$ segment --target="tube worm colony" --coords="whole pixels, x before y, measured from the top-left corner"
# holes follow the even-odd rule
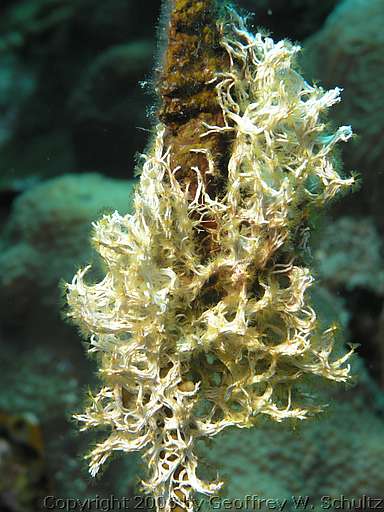
[[[88,267],[78,272],[68,287],[69,316],[90,339],[90,351],[99,354],[99,371],[103,385],[79,419],[85,428],[109,427],[109,437],[94,448],[89,457],[93,476],[114,451],[142,451],[149,473],[143,488],[157,499],[161,509],[193,510],[194,493],[216,494],[222,485],[221,481],[204,482],[197,474],[196,440],[212,437],[231,425],[246,429],[256,424],[262,414],[278,422],[289,418],[304,419],[322,408],[307,390],[316,377],[342,382],[349,378],[348,354],[333,357],[334,328],[321,332],[306,292],[314,279],[306,265],[308,254],[309,219],[316,209],[320,209],[342,189],[352,186],[354,179],[339,176],[332,153],[335,145],[352,137],[350,127],[341,127],[332,134],[321,117],[339,98],[340,89],[328,91],[308,84],[295,68],[295,57],[300,48],[286,41],[276,42],[260,33],[250,34],[243,19],[229,6],[219,7],[214,0],[174,0],[169,22],[168,44],[158,84],[160,104],[154,142],[144,158],[140,182],[134,198],[134,215],[108,214],[94,224],[93,242],[105,264],[106,277],[96,285],[84,282]]]

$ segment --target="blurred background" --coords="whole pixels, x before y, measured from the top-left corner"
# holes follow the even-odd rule
[[[86,357],[84,345],[75,328],[62,320],[62,281],[69,281],[78,267],[92,262],[97,267],[89,241],[91,222],[107,211],[130,212],[135,166],[147,143],[156,108],[151,80],[161,52],[156,44],[161,1],[107,0],[1,0],[0,7],[0,512],[43,511],[43,497],[77,498],[137,496],[137,485],[142,469],[136,455],[118,458],[105,470],[103,478],[91,481],[83,457],[94,435],[79,434],[70,416],[81,408],[88,388],[96,385],[95,364]],[[353,366],[357,384],[348,390],[339,387],[325,391],[330,408],[321,419],[307,422],[295,431],[267,424],[248,432],[229,432],[205,449],[207,463],[217,462],[227,481],[226,495],[241,500],[248,494],[277,498],[305,495],[318,504],[323,496],[356,498],[352,506],[361,511],[368,506],[362,497],[384,497],[384,263],[383,244],[384,214],[384,116],[384,0],[238,0],[238,5],[254,13],[249,25],[268,29],[274,39],[288,38],[303,45],[300,66],[305,77],[328,88],[343,87],[342,102],[329,113],[333,125],[351,124],[357,136],[341,151],[345,172],[359,171],[362,187],[333,206],[313,237],[313,253],[317,279],[312,294],[325,327],[334,321],[341,326],[341,343],[360,342]],[[340,508],[335,500],[327,510]]]

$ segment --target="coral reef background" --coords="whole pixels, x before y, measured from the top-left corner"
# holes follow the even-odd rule
[[[101,496],[135,496],[140,467],[135,457],[115,460],[100,481],[91,482],[81,456],[90,439],[76,434],[69,415],[82,407],[85,386],[92,384],[94,371],[73,328],[61,321],[60,279],[69,280],[78,267],[91,262],[92,252],[88,241],[92,220],[112,209],[124,214],[130,210],[135,168],[139,153],[144,150],[156,107],[152,82],[159,66],[156,26],[161,36],[160,2],[154,0],[139,6],[132,0],[80,0],[71,3],[64,0],[4,0],[0,5],[0,373],[0,511],[33,511],[43,509],[42,498],[48,495],[73,498]],[[344,87],[343,100],[330,118],[335,125],[352,124],[357,137],[342,154],[346,170],[358,170],[363,181],[360,190],[340,201],[318,227],[312,249],[319,276],[312,293],[327,325],[334,320],[344,327],[344,340],[361,343],[353,371],[361,377],[355,388],[332,395],[328,415],[293,432],[268,426],[246,432],[231,432],[202,449],[208,460],[219,461],[222,473],[227,473],[227,497],[243,499],[247,493],[273,499],[305,494],[318,501],[323,496],[384,496],[384,264],[383,245],[384,214],[381,193],[384,187],[384,118],[381,95],[384,73],[383,0],[326,0],[243,0],[237,4],[255,13],[250,25],[267,28],[275,40],[286,37],[303,45],[301,66],[308,81],[317,80],[326,87]]]

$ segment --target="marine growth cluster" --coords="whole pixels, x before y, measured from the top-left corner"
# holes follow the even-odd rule
[[[134,214],[122,216],[116,211],[94,223],[93,242],[105,265],[105,278],[96,283],[87,283],[88,267],[79,271],[68,286],[69,315],[90,340],[90,351],[98,354],[101,388],[91,399],[85,413],[77,416],[84,428],[105,427],[110,431],[106,440],[96,445],[89,456],[92,476],[115,451],[142,452],[149,473],[143,485],[164,512],[174,509],[192,511],[195,493],[216,495],[222,484],[220,480],[204,481],[200,476],[196,442],[211,437],[230,427],[255,427],[263,416],[279,422],[289,419],[303,420],[322,408],[314,393],[316,378],[344,382],[349,378],[348,354],[333,356],[334,326],[322,332],[307,293],[314,279],[307,265],[310,260],[308,245],[311,217],[341,190],[352,186],[354,177],[342,178],[332,152],[337,143],[351,138],[351,127],[343,126],[333,132],[322,117],[340,98],[340,89],[327,91],[307,83],[297,70],[295,59],[300,48],[287,41],[276,42],[261,33],[252,36],[243,19],[230,8],[217,22],[221,48],[228,64],[210,79],[222,120],[218,125],[200,122],[199,143],[183,149],[191,154],[190,181],[180,179],[181,165],[172,165],[180,148],[166,136],[168,128],[159,121],[151,147],[144,158],[140,181],[134,196]],[[231,147],[221,179],[211,145],[203,146],[206,139],[223,134]],[[216,192],[208,183],[208,177],[221,183]],[[204,161],[204,171],[193,162]]]

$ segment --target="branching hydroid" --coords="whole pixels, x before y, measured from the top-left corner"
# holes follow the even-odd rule
[[[200,119],[198,138],[187,148],[191,160],[178,158],[179,146],[172,142],[167,124],[158,123],[154,145],[145,157],[140,182],[134,198],[135,214],[123,216],[116,212],[94,223],[93,243],[105,263],[106,277],[98,284],[85,283],[87,268],[77,273],[68,289],[69,316],[90,336],[90,351],[100,355],[100,375],[103,385],[79,419],[86,428],[102,426],[111,429],[107,439],[95,447],[90,455],[90,470],[94,476],[113,451],[142,451],[149,473],[143,488],[154,496],[165,511],[175,506],[192,511],[194,493],[215,494],[220,489],[221,481],[203,482],[197,475],[196,440],[213,437],[228,426],[253,427],[262,414],[276,421],[292,418],[302,420],[322,408],[307,397],[306,376],[314,376],[344,383],[349,377],[348,353],[340,357],[333,356],[334,328],[321,332],[306,292],[314,279],[305,265],[311,212],[320,209],[342,189],[352,186],[353,178],[340,177],[331,154],[336,143],[350,139],[351,127],[342,127],[330,134],[322,117],[340,98],[340,88],[329,91],[308,84],[295,68],[295,57],[300,48],[286,41],[275,43],[270,37],[249,33],[242,18],[229,8],[224,19],[218,22],[217,29],[226,65],[206,82],[214,92],[220,112],[217,125]],[[226,159],[213,154],[215,144],[204,142],[223,135],[228,144]]]

